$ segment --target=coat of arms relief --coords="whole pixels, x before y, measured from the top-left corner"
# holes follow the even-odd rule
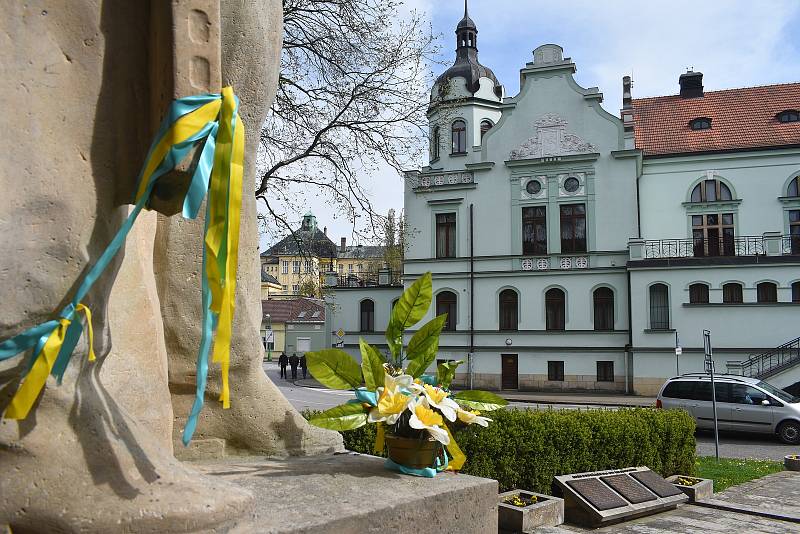
[[[596,152],[596,147],[579,136],[565,132],[568,122],[556,114],[548,112],[533,123],[537,133],[510,152],[510,159],[514,160]]]

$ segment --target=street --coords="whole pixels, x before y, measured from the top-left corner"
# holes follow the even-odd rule
[[[295,385],[291,380],[281,379],[277,362],[264,362],[264,369],[267,375],[278,387],[282,393],[296,409],[301,411],[307,409],[324,410],[345,402],[353,397],[351,392],[300,386]],[[793,454],[797,452],[797,446],[783,444],[775,437],[760,435],[720,433],[720,456],[731,458],[750,458],[769,459],[781,461],[786,454]],[[529,408],[534,409],[598,409],[592,406],[576,404],[546,404],[515,402],[509,405],[513,409]],[[696,435],[697,445],[697,455],[702,456],[714,456],[714,437],[712,432],[698,431]],[[302,377],[298,368],[298,375]]]

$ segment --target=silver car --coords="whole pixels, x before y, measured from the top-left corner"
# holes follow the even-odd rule
[[[782,441],[789,444],[800,444],[800,397],[795,397],[761,380],[735,375],[715,375],[718,426],[720,430],[777,434]],[[713,408],[710,377],[705,374],[686,374],[667,380],[658,393],[656,407],[667,409],[681,408],[686,410],[694,417],[697,427],[703,429],[713,429]]]

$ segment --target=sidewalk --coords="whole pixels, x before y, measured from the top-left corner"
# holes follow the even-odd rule
[[[576,392],[562,393],[558,392],[514,391],[494,391],[500,396],[513,403],[550,404],[585,405],[603,407],[655,407],[655,397],[649,397],[591,392]],[[325,388],[318,382],[310,377],[306,379],[299,379],[291,382],[298,387]]]

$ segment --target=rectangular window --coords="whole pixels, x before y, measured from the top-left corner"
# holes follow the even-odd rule
[[[587,252],[586,237],[586,213],[584,204],[571,204],[560,206],[561,240],[561,253]]]
[[[351,273],[353,272],[354,265],[352,264],[348,264],[348,272]]]
[[[343,274],[344,266],[343,264],[339,264],[338,266],[338,270],[339,274]]]
[[[305,263],[305,271],[306,273],[310,273],[313,272],[313,261],[309,260],[306,260]]]
[[[790,254],[800,254],[800,210],[791,210],[789,213]]]
[[[436,258],[452,258],[456,256],[456,213],[440,213],[436,215]]]
[[[361,273],[363,272],[363,264],[358,264],[358,272]]]
[[[288,285],[282,285],[282,290],[284,291],[288,291]]]
[[[614,382],[614,361],[597,361],[597,382]]]
[[[546,215],[546,207],[540,207],[526,207],[522,209],[522,247],[524,255],[542,255],[547,254],[547,238]]]
[[[654,330],[669,330],[670,318],[668,287],[663,284],[655,284],[650,286],[649,293],[650,300],[649,304],[650,310],[650,328]]]
[[[548,381],[564,381],[564,361],[548,361]]]
[[[299,260],[295,260],[294,262],[293,260],[293,273],[300,273],[300,267],[301,263]]]
[[[292,291],[295,293],[299,293],[299,285],[293,285],[292,287]]]
[[[282,274],[288,274],[289,270],[289,262],[285,260],[283,261],[282,262]]]
[[[692,231],[694,256],[698,257],[711,256],[731,256],[735,254],[735,247],[734,217],[731,213],[723,214],[692,215]]]
[[[689,301],[694,304],[707,303],[709,302],[709,286],[701,283],[689,285]]]

